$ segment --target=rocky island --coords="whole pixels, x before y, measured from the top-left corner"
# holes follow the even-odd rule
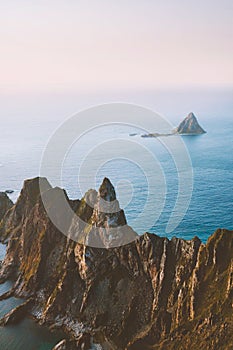
[[[206,133],[206,132],[199,124],[195,115],[192,112],[188,114],[188,115],[179,125],[175,130],[175,132],[181,134],[198,135]]]
[[[1,268],[0,277],[1,283],[9,279],[15,280],[13,288],[0,297],[0,301],[13,296],[24,298],[24,302],[0,320],[0,324],[5,327],[29,315],[33,316],[39,323],[48,325],[51,329],[60,328],[67,334],[54,350],[83,350],[98,349],[109,350],[190,349],[229,350],[233,348],[233,232],[225,229],[217,229],[204,245],[196,236],[191,241],[175,238],[169,239],[148,233],[139,236],[127,225],[124,213],[117,205],[117,212],[108,214],[101,212],[101,199],[111,202],[115,197],[115,190],[108,178],[104,180],[98,192],[94,190],[88,191],[82,200],[69,200],[70,207],[90,225],[90,231],[79,232],[80,228],[71,222],[67,226],[67,230],[75,230],[82,241],[77,242],[62,234],[51,222],[44,208],[39,187],[39,181],[43,181],[45,191],[56,197],[61,189],[52,187],[46,179],[35,178],[25,182],[17,202],[3,205],[4,211],[0,225],[1,242],[7,242],[7,252]],[[111,247],[110,230],[117,225],[120,231],[117,237],[124,242],[124,235],[130,235],[131,242],[117,247]],[[94,237],[106,244],[108,249],[91,247],[85,244]],[[86,204],[85,196],[91,197],[95,204],[93,208]],[[121,231],[121,227],[126,227],[126,231]]]
[[[192,112],[188,114],[188,115],[179,125],[179,126],[170,132],[168,133],[157,133],[159,132],[146,134],[140,136],[145,138],[148,137],[160,137],[178,135],[178,134],[183,135],[198,135],[205,134],[206,132],[199,124],[196,117],[193,112]]]

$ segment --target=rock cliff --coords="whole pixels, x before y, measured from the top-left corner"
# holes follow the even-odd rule
[[[199,124],[195,116],[192,112],[188,114],[188,115],[179,125],[176,129],[175,132],[181,134],[193,134],[191,135],[199,134],[203,134],[207,132],[199,125]]]
[[[31,314],[41,323],[45,323],[52,328],[61,326],[68,336],[55,349],[112,349],[116,350],[177,349],[220,349],[233,349],[233,232],[219,228],[204,245],[196,236],[190,241],[174,238],[170,240],[149,233],[139,236],[127,225],[125,216],[116,199],[115,191],[108,178],[104,180],[98,192],[90,190],[81,201],[69,201],[71,208],[90,225],[90,230],[79,233],[80,227],[71,222],[67,224],[67,236],[58,231],[45,212],[39,188],[39,178],[25,181],[19,198],[15,205],[7,211],[1,222],[1,239],[8,242],[7,252],[0,274],[1,282],[13,277],[15,281],[14,288],[2,298],[12,295],[23,297],[29,301],[26,305],[26,312]],[[125,243],[124,235],[130,235],[130,243],[116,247],[111,247],[111,229],[116,228],[118,242]],[[44,190],[55,200],[62,189],[52,188],[44,178]],[[85,244],[92,240],[92,236],[106,245],[109,249],[92,247]],[[107,213],[104,212],[102,199],[115,207]],[[16,318],[13,312],[5,317],[1,323],[9,323]],[[75,242],[69,238],[70,230],[84,241]],[[93,207],[87,204],[85,198],[93,202]],[[25,313],[20,308],[20,315]]]
[[[1,221],[7,211],[13,206],[13,202],[9,199],[8,195],[4,192],[0,192],[0,221]]]

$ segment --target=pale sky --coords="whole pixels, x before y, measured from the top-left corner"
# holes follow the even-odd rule
[[[88,92],[118,89],[146,89],[162,87],[207,86],[214,87],[233,86],[233,0],[227,0],[129,0],[29,0],[0,0],[0,92],[13,91],[71,91],[75,90]]]

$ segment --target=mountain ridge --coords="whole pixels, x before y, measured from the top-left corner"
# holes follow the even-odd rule
[[[45,212],[39,189],[39,178],[25,181],[19,198],[15,205],[7,210],[0,224],[0,236],[3,241],[8,241],[7,253],[0,272],[1,283],[10,278],[15,280],[13,288],[3,299],[13,295],[26,299],[25,309],[18,310],[2,319],[1,324],[11,324],[19,313],[21,318],[28,314],[32,315],[40,322],[54,328],[61,328],[67,333],[67,337],[55,349],[102,349],[106,350],[179,349],[231,349],[233,342],[232,308],[233,304],[233,232],[219,228],[204,245],[196,236],[191,241],[175,238],[169,239],[146,233],[141,236],[135,235],[132,241],[125,245],[108,249],[91,247],[74,241],[57,230]],[[70,206],[86,220],[102,229],[106,227],[109,216],[98,210],[98,196],[115,200],[113,188],[108,183],[96,195],[96,207],[92,208],[81,201],[70,201]],[[56,194],[59,189],[54,189],[43,179],[48,191]]]

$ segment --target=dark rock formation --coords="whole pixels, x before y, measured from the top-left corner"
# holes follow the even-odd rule
[[[13,206],[13,203],[9,198],[5,192],[0,192],[0,222],[4,216],[9,209]]]
[[[119,203],[116,197],[115,190],[109,179],[105,178],[100,187],[98,193],[94,190],[89,190],[85,195],[81,202],[81,206],[78,206],[77,213],[78,217],[88,224],[84,227],[80,227],[80,223],[75,217],[69,228],[68,236],[73,238],[80,243],[97,248],[109,248],[124,245],[133,241],[138,235],[127,224],[124,211],[120,209]]]
[[[34,179],[25,180],[24,185],[16,204],[14,206],[10,205],[11,208],[5,214],[4,219],[0,223],[0,241],[7,241],[9,237],[13,235],[13,231],[17,231],[19,236],[21,235],[22,227],[23,222],[28,218],[29,214],[36,203],[40,192],[39,179],[42,184],[41,186],[46,190],[52,187],[45,178],[40,178],[38,177]]]
[[[192,112],[188,114],[188,115],[179,125],[176,129],[175,132],[181,134],[188,134],[195,135],[207,133],[206,132],[199,124],[195,116]]]
[[[233,341],[233,321],[232,317],[233,297],[233,232],[219,229],[210,237],[206,245],[196,237],[189,241],[175,238],[171,240],[147,233],[139,237],[132,231],[127,231],[132,235],[130,244],[107,249],[91,247],[72,240],[59,232],[49,219],[44,209],[41,196],[38,192],[38,179],[26,181],[18,201],[3,218],[2,237],[8,239],[8,247],[6,256],[0,275],[2,281],[15,277],[14,295],[30,300],[30,313],[42,323],[55,327],[62,327],[70,337],[57,345],[57,349],[89,349],[96,344],[96,349],[136,350],[163,349],[222,349],[232,349]],[[86,193],[86,198],[94,201],[94,209],[83,200],[70,202],[70,206],[92,227],[89,232],[78,232],[80,228],[71,223],[72,229],[77,230],[77,236],[87,240],[100,229],[97,236],[111,246],[110,233],[112,226],[126,227],[126,219],[116,200],[115,191],[109,180],[105,179],[98,193],[93,190]],[[48,186],[48,190],[55,194],[59,191]],[[109,212],[103,213],[106,204]],[[116,212],[111,212],[112,205]]]

